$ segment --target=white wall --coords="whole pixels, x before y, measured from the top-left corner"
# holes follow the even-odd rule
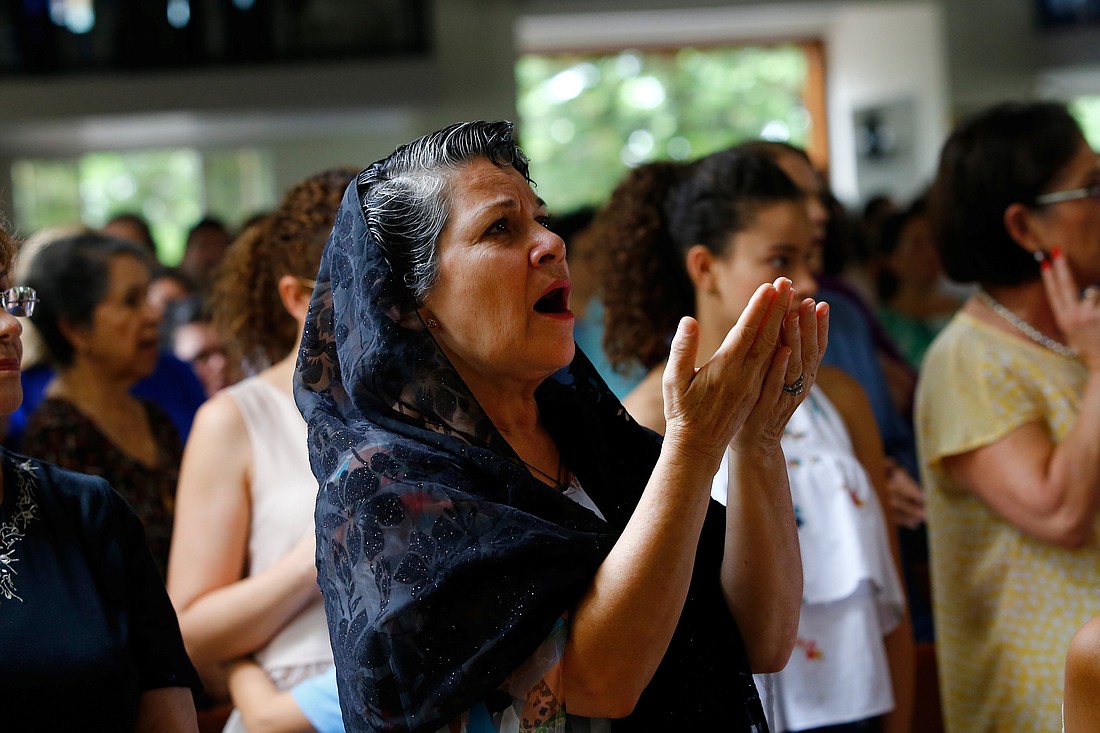
[[[875,193],[887,193],[905,201],[930,182],[943,141],[949,129],[947,72],[943,21],[940,7],[935,2],[845,4],[837,9],[826,30],[828,104],[832,185],[839,198],[852,204],[864,201]],[[866,110],[892,107],[909,118],[893,122],[897,148],[891,156],[876,161],[858,155],[855,115]]]

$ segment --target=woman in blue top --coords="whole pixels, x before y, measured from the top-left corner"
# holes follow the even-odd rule
[[[200,686],[184,649],[176,618],[146,542],[142,524],[122,498],[101,478],[75,473],[0,449],[0,700],[0,719],[5,730],[195,731],[196,723],[192,692]],[[0,390],[0,414],[8,415],[20,405],[21,326],[14,316],[29,316],[38,300],[35,291],[26,287],[9,288],[8,273],[14,249],[8,235],[0,230]]]

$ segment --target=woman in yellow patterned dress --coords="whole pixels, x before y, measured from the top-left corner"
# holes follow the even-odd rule
[[[950,137],[943,150],[931,202],[934,229],[947,272],[954,280],[978,283],[979,289],[935,341],[926,357],[917,399],[918,442],[929,496],[929,525],[937,648],[947,730],[953,733],[1059,731],[1065,654],[1075,631],[1100,610],[1100,544],[1095,535],[1100,495],[1100,301],[1092,284],[1100,281],[1100,161],[1064,107],[1053,103],[1000,104],[967,120]]]

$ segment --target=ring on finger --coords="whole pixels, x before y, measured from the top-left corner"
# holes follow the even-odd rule
[[[1089,286],[1081,291],[1081,299],[1084,300],[1095,301],[1100,295],[1100,288],[1093,286]]]
[[[794,396],[800,395],[804,390],[804,374],[800,374],[794,382],[790,384],[784,384],[782,388],[785,393]]]

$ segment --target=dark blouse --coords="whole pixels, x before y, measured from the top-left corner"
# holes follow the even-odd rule
[[[141,693],[147,690],[170,687],[201,688],[184,648],[175,613],[147,548],[140,520],[105,481],[0,450],[4,479],[4,497],[0,507],[0,727],[4,730],[66,730],[131,731]]]
[[[151,428],[159,450],[159,462],[153,468],[128,455],[102,433],[92,420],[71,403],[54,397],[42,401],[29,420],[21,447],[23,453],[71,470],[103,477],[127,501],[144,524],[147,541],[162,578],[166,573],[173,519],[174,499],[183,449],[178,433],[167,414],[153,403],[143,401]]]

